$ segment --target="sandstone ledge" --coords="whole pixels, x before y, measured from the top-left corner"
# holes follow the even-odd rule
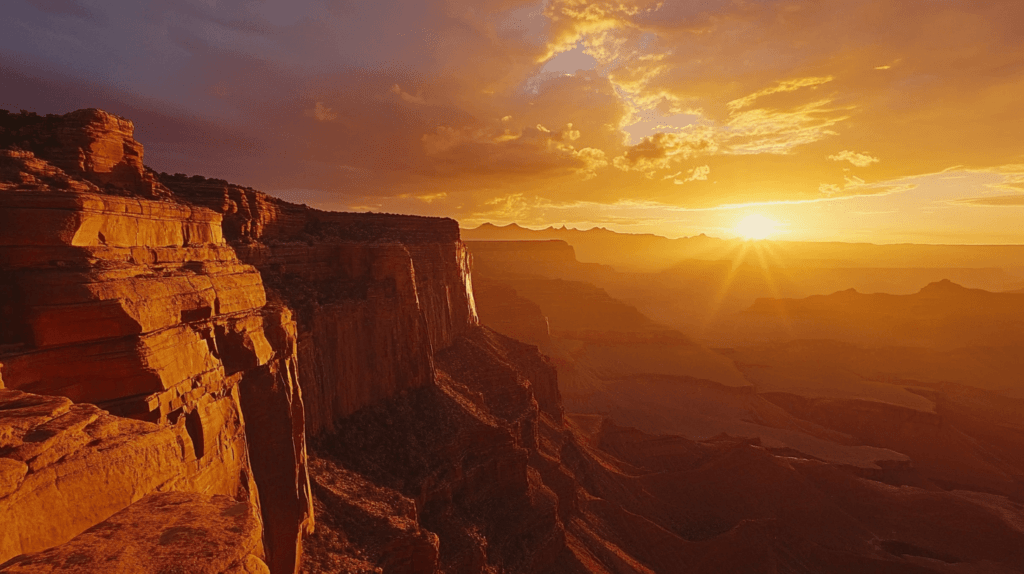
[[[270,574],[262,559],[263,553],[260,523],[252,506],[227,497],[175,492],[153,494],[89,529],[65,544],[38,553],[19,556],[0,566],[0,572],[18,574],[59,572],[72,573],[94,573],[229,574]]]
[[[128,506],[147,494],[181,479],[186,470],[182,440],[173,428],[113,416],[92,405],[75,404],[63,397],[33,395],[9,389],[0,389],[0,544],[0,561],[19,554],[38,551],[61,543]]]

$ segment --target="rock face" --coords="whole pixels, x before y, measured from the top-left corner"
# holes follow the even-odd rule
[[[0,148],[20,148],[43,158],[54,167],[74,177],[79,177],[111,193],[140,195],[152,198],[168,197],[167,190],[161,187],[143,165],[143,146],[133,139],[134,126],[131,121],[96,109],[83,109],[60,116],[49,115],[44,118],[30,114],[15,115],[0,109]]]
[[[0,560],[58,544],[157,489],[194,491],[248,500],[261,512],[268,565],[273,572],[294,572],[301,552],[301,535],[313,527],[306,465],[306,433],[321,437],[356,410],[434,382],[434,357],[477,322],[467,254],[453,220],[388,215],[324,213],[217,180],[155,174],[144,167],[131,122],[98,110],[83,110],[62,116],[0,115],[0,190],[0,380],[8,388],[71,399],[76,410],[100,407],[118,416],[147,421],[180,446],[174,462],[141,459],[127,463],[170,478],[137,484],[127,491],[93,492],[102,503],[84,506],[78,519],[47,535],[18,532],[19,545],[3,549]],[[10,512],[28,514],[37,501],[20,481]],[[5,462],[4,474],[19,475],[19,464]],[[92,451],[88,442],[78,445],[84,458]]]
[[[174,492],[152,494],[106,520],[90,528],[66,543],[43,552],[21,556],[0,567],[0,571],[17,574],[46,573],[57,571],[72,573],[91,573],[186,572],[198,574],[270,574],[264,561],[260,522],[254,508],[245,502],[238,502],[229,497]]]
[[[224,214],[224,227],[240,258],[258,269],[271,293],[298,313],[298,371],[307,405],[307,430],[315,438],[333,430],[336,421],[360,409],[407,390],[419,388],[433,380],[433,353],[449,346],[477,320],[471,280],[469,254],[459,238],[458,226],[454,220],[381,214],[328,213],[277,200],[255,190],[231,185],[221,181],[161,175],[161,179],[177,196]]]
[[[519,295],[516,290],[501,282],[476,280],[475,285],[475,296],[480,305],[478,309],[481,323],[500,333],[518,340],[536,345],[543,349],[548,348],[551,343],[550,326],[547,318],[537,304]]]
[[[259,271],[241,262],[223,238],[220,214],[179,201],[146,199],[173,195],[141,167],[141,147],[131,137],[132,124],[94,109],[34,122],[22,121],[3,136],[14,134],[43,157],[27,151],[6,151],[0,159],[0,274],[4,299],[0,355],[3,386],[28,392],[66,397],[76,402],[97,404],[115,414],[150,421],[174,430],[180,440],[185,473],[174,488],[249,500],[263,512],[268,560],[276,573],[295,570],[301,531],[311,527],[301,394],[298,386],[297,332],[289,309],[268,304]],[[100,492],[112,501],[81,517],[80,525],[96,524],[132,501],[121,494]],[[34,550],[63,541],[52,537],[37,540],[22,534],[25,548]],[[151,489],[131,490],[136,500]],[[131,465],[149,465],[147,461],[127,461]]]
[[[320,550],[305,557],[307,572],[330,572],[338,561],[361,559],[395,573],[440,571],[453,573],[508,572],[580,572],[564,567],[565,526],[559,514],[567,518],[576,498],[571,479],[559,466],[551,433],[557,436],[563,421],[553,368],[531,347],[476,326],[436,356],[435,382],[359,411],[339,423],[336,435],[319,445],[320,460],[312,473],[319,506],[336,506],[339,476],[349,484],[369,481],[376,489],[361,489],[367,498],[393,501],[387,506],[362,504],[383,511],[392,525],[401,524],[399,516],[416,520],[421,527],[438,536],[440,544],[435,566],[415,528],[394,528],[366,541],[351,524],[336,522],[331,531],[317,531],[309,543]],[[398,548],[411,559],[389,563],[386,548]],[[338,547],[338,530],[350,541],[348,547]]]
[[[188,481],[190,452],[185,454],[183,429],[112,416],[93,405],[75,404],[63,397],[33,395],[10,389],[0,389],[0,524],[0,559],[5,560],[23,553],[40,551],[65,541],[157,489],[181,486]]]

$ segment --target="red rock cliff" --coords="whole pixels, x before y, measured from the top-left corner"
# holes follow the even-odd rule
[[[477,321],[469,271],[470,260],[453,220],[392,215],[327,213],[288,203],[220,181],[155,174],[142,166],[143,149],[133,138],[131,122],[97,110],[83,110],[62,116],[2,115],[0,127],[0,221],[0,380],[5,387],[101,407],[116,416],[153,422],[174,456],[126,461],[164,479],[102,486],[85,480],[67,500],[95,497],[104,503],[85,506],[60,528],[38,533],[17,532],[18,543],[1,549],[0,560],[59,544],[156,490],[193,491],[248,499],[261,513],[268,566],[276,573],[296,570],[303,532],[312,528],[305,455],[305,432],[323,435],[356,410],[434,382],[436,352],[449,347]],[[31,514],[32,504],[48,504],[46,496],[19,489],[7,499],[10,516]],[[87,441],[76,446],[86,459],[93,454]],[[13,462],[4,472],[21,473]]]
[[[298,352],[300,373],[307,411],[307,430],[315,437],[333,429],[337,421],[361,408],[432,381],[434,353],[448,347],[477,320],[472,291],[469,254],[459,238],[458,226],[454,220],[397,215],[324,212],[277,200],[257,191],[216,180],[161,175],[161,180],[181,198],[223,212],[226,232],[241,259],[259,269],[268,288],[297,313],[299,332]]]
[[[0,291],[5,297],[0,313],[0,369],[4,386],[33,393],[64,396],[76,402],[97,404],[115,414],[153,422],[175,433],[186,470],[171,484],[124,484],[126,490],[81,491],[70,499],[98,497],[110,503],[89,506],[59,527],[37,534],[19,533],[21,546],[0,552],[0,561],[11,557],[10,551],[35,551],[63,541],[159,487],[246,498],[261,508],[269,563],[275,572],[294,571],[302,532],[311,525],[305,458],[304,416],[298,383],[297,334],[290,310],[267,302],[259,271],[241,261],[223,238],[221,214],[169,198],[173,195],[142,168],[142,147],[132,139],[132,123],[94,109],[54,118],[5,122],[4,139],[16,138],[21,151],[0,151]],[[147,458],[124,463],[163,471],[164,462]]]

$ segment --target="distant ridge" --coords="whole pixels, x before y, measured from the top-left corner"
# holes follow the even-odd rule
[[[658,235],[622,233],[599,227],[583,230],[551,226],[541,229],[530,229],[513,222],[503,226],[484,223],[474,228],[462,228],[463,240],[503,240],[514,241],[544,239],[561,239],[573,246],[580,261],[602,263],[629,270],[661,271],[688,259],[711,261],[731,260],[754,255],[759,251],[770,255],[774,264],[786,266],[798,265],[825,268],[872,268],[997,270],[1004,275],[1009,268],[1015,269],[1016,276],[1007,275],[1000,281],[1003,285],[1019,288],[1021,284],[1020,272],[1024,272],[1024,245],[927,245],[905,244],[878,245],[869,243],[809,242],[771,240],[763,241],[746,241],[739,239],[724,239],[701,234],[673,239]],[[1006,288],[987,286],[998,290]]]
[[[743,314],[751,323],[751,328],[769,332],[789,332],[788,339],[811,338],[830,338],[868,345],[927,346],[946,348],[973,346],[988,346],[1001,347],[1024,344],[1024,293],[999,293],[965,287],[945,278],[928,284],[915,293],[907,295],[895,295],[884,293],[862,293],[849,289],[826,295],[815,295],[801,299],[760,298]]]

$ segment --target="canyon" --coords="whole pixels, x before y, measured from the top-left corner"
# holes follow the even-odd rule
[[[781,378],[764,372],[772,357],[745,361],[704,345],[581,278],[616,274],[608,265],[580,264],[564,241],[531,246],[464,243],[455,220],[401,215],[322,212],[218,179],[154,172],[146,167],[131,121],[92,108],[58,116],[0,113],[0,572],[418,573],[429,574],[760,572],[1024,573],[1024,509],[1020,400],[958,385],[921,381],[898,388],[928,405],[886,407],[845,397],[808,397],[782,385],[763,393],[751,380]],[[847,412],[896,425],[901,433],[879,433]],[[948,437],[963,449],[949,454],[933,448]],[[974,465],[952,472],[965,459]]]
[[[714,346],[645,312],[656,301],[689,298],[691,284],[659,282],[648,273],[621,271],[606,260],[580,262],[570,241],[535,238],[531,240],[469,240],[481,323],[539,347],[556,368],[563,404],[579,431],[596,442],[602,455],[644,469],[626,492],[648,495],[685,540],[719,543],[726,553],[696,570],[703,572],[1019,572],[1024,566],[1014,557],[980,559],[925,540],[954,539],[965,523],[957,512],[989,514],[983,507],[997,500],[1008,523],[1021,524],[1024,438],[1019,332],[1020,295],[965,288],[943,279],[905,295],[864,294],[849,290],[799,299],[760,297],[736,314],[721,310],[720,324],[732,324],[737,334],[724,346]],[[606,490],[597,494],[651,520],[655,512],[637,510]],[[996,532],[978,523],[976,549],[992,542]],[[901,559],[892,563],[861,562],[878,556],[870,548]],[[728,443],[728,461],[695,454],[715,451]],[[841,560],[830,554],[839,540],[866,544],[844,547]],[[778,475],[761,465],[770,461],[788,469]],[[815,508],[822,522],[800,510],[805,503]],[[751,557],[749,563],[727,563],[739,555]],[[754,532],[753,523],[781,530]],[[910,510],[927,499],[930,510]],[[892,539],[897,523],[908,530]],[[688,571],[663,565],[657,572]],[[764,275],[781,271],[765,266]]]

